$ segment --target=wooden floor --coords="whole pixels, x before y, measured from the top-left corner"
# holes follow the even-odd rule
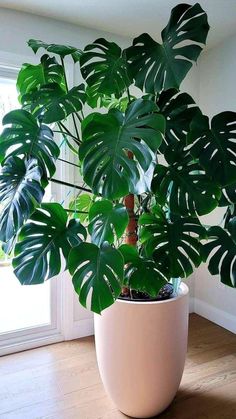
[[[105,394],[100,380],[96,364],[93,338],[86,338],[80,340],[65,342],[0,358],[0,419],[37,419],[41,418],[62,419],[125,419],[126,416],[117,411],[112,403]],[[206,320],[196,315],[191,315],[190,324],[189,348],[185,371],[181,386],[173,403],[158,419],[236,419],[236,336]]]

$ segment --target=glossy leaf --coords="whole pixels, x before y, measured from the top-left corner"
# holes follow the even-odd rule
[[[109,245],[110,244],[104,243],[99,249],[95,244],[89,243],[81,243],[80,245],[71,250],[69,257],[69,266],[70,272],[73,276],[73,283],[75,290],[79,296],[80,303],[86,308],[89,294],[91,293],[91,310],[96,313],[100,314],[101,311],[113,304],[115,300],[120,294],[123,281],[123,273],[124,263],[123,258],[120,252]]]
[[[186,4],[180,4],[172,9],[171,16],[168,24],[162,32],[161,35],[163,43],[160,44],[153,40],[149,35],[145,33],[134,39],[133,45],[126,50],[127,59],[129,64],[129,71],[131,78],[134,78],[136,86],[148,93],[154,93],[171,88],[178,88],[188,72],[200,54],[205,43],[209,27],[206,14],[198,3],[193,6]]]
[[[0,216],[0,240],[4,242],[9,242],[16,234],[35,209],[35,207],[41,203],[44,193],[44,191],[41,186],[41,177],[42,173],[35,159],[25,161],[15,156],[16,157],[10,157],[5,161],[0,173],[0,202],[3,207]]]
[[[80,60],[81,72],[89,87],[93,87],[93,96],[98,97],[103,94],[108,95],[115,94],[115,96],[119,98],[126,89],[131,84],[127,74],[126,61],[121,49],[118,45],[113,42],[109,42],[103,38],[99,38],[92,44],[86,46]]]
[[[133,246],[125,244],[119,247],[119,250],[122,254],[124,258],[125,264],[129,264],[128,265],[125,272],[125,282],[128,287],[132,289],[146,293],[153,297],[156,297],[160,290],[167,282],[168,276],[166,277],[164,272],[160,270],[158,265],[151,259],[149,259],[139,256],[137,249]]]
[[[40,40],[32,39],[31,38],[28,42],[29,47],[31,47],[35,54],[41,48],[42,48],[51,53],[56,54],[63,58],[66,56],[71,55],[75,63],[79,61],[81,56],[82,52],[81,50],[71,46],[67,45],[53,44],[49,44],[44,42]]]
[[[200,163],[205,169],[208,175],[215,181],[224,186],[229,185],[236,182],[236,130],[236,112],[222,112],[212,118],[211,127],[209,125],[209,121],[208,117],[199,115],[193,121],[191,125],[191,130],[188,136],[189,149],[193,157],[199,159]]]
[[[67,213],[58,203],[46,203],[37,209],[31,217],[30,222],[26,223],[21,230],[19,236],[18,241],[15,247],[15,255],[13,261],[14,273],[22,284],[26,285],[43,283],[46,280],[56,275],[61,271],[62,261],[62,253],[67,262],[69,253],[72,247],[76,246],[82,242],[86,237],[86,231],[79,221],[74,219],[68,221]]]
[[[38,116],[41,115],[41,119],[44,123],[49,124],[56,122],[61,121],[67,118],[71,113],[76,112],[81,110],[85,101],[86,97],[83,84],[74,87],[67,92],[64,91],[59,85],[54,83],[55,84],[47,84],[41,87],[39,90],[33,91],[22,96],[22,103],[25,108],[29,109]]]
[[[221,196],[221,190],[206,174],[199,164],[193,162],[189,156],[184,156],[184,153],[181,160],[172,165],[166,166],[159,164],[156,165],[154,178],[152,184],[152,189],[155,193],[158,200],[163,203],[168,202],[169,207],[171,212],[185,216],[188,215],[203,215],[208,213],[218,206],[219,200]]]
[[[55,159],[59,156],[60,151],[53,138],[53,133],[49,127],[43,124],[39,124],[35,117],[27,111],[19,109],[10,112],[4,116],[2,123],[4,125],[10,125],[4,129],[0,137],[0,163],[8,156],[20,156],[22,155],[28,158],[36,158],[40,167],[43,171],[43,176],[52,176],[55,171]]]
[[[197,219],[189,217],[185,218],[178,218],[174,221],[171,222],[166,219],[164,215],[160,216],[157,214],[149,214],[147,213],[140,216],[139,223],[141,227],[140,238],[145,248],[145,253],[148,258],[152,257],[157,264],[161,272],[169,272],[169,278],[176,277],[188,277],[193,271],[193,267],[199,266],[202,260],[201,253],[201,246],[200,239],[205,237],[205,230]]]
[[[160,152],[164,153],[166,160],[170,163],[179,156],[181,157],[184,148],[187,144],[187,134],[190,129],[190,124],[195,116],[202,113],[196,105],[192,97],[186,93],[180,93],[175,89],[170,89],[161,93],[157,101],[157,104],[162,114],[166,120],[166,129],[164,138],[160,148]]]
[[[222,207],[234,204],[236,204],[236,183],[233,183],[233,184],[226,186],[222,188],[222,193],[221,198],[219,202],[219,206]]]
[[[94,203],[91,207],[89,213],[89,232],[91,235],[92,242],[100,246],[105,240],[111,244],[115,241],[115,235],[117,238],[121,238],[128,224],[129,220],[128,214],[125,206],[121,204],[113,205],[110,201],[106,200],[101,200]]]
[[[56,83],[64,91],[66,91],[63,66],[59,65],[54,57],[50,57],[47,55],[43,55],[41,58],[41,62],[37,65],[27,64],[23,64],[23,65],[18,75],[17,82],[17,88],[20,94],[20,99],[22,99],[22,96],[31,92],[39,89],[46,84]]]
[[[208,269],[212,275],[220,275],[221,282],[227,285],[232,287],[236,287],[236,246],[235,223],[235,219],[233,219],[229,228],[229,232],[223,230],[220,226],[216,226],[212,227],[208,230],[208,236],[209,242],[203,246],[203,252],[204,260],[209,260]]]
[[[83,130],[83,142],[80,148],[80,156],[84,178],[87,184],[92,187],[94,193],[99,194],[110,199],[114,199],[122,197],[131,192],[136,192],[140,193],[146,191],[146,184],[140,185],[137,192],[137,186],[152,163],[156,152],[161,143],[165,125],[164,118],[156,113],[157,109],[153,102],[146,100],[138,99],[130,104],[124,116],[119,110],[112,110],[105,114],[100,114],[96,113],[91,115],[84,121]],[[134,161],[127,156],[127,151],[132,152],[135,158]]]

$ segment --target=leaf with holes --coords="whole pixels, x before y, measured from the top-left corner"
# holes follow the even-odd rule
[[[15,253],[13,261],[14,273],[22,284],[26,285],[43,283],[46,280],[56,275],[61,271],[62,257],[61,252],[67,261],[71,248],[81,243],[86,237],[86,230],[78,220],[73,219],[69,221],[66,212],[61,205],[54,203],[44,203],[41,207],[37,209],[31,217],[30,221],[24,225],[19,234],[18,241],[15,247]]]
[[[169,206],[171,212],[185,216],[190,215],[202,215],[207,214],[217,207],[221,196],[221,191],[218,185],[209,178],[199,164],[195,163],[191,160],[191,157],[182,155],[182,161],[177,161],[174,165],[164,166],[157,163],[155,170],[155,174],[152,183],[152,190],[156,195],[158,200],[163,203],[168,202]]]
[[[50,57],[47,55],[43,55],[41,58],[41,62],[37,65],[27,64],[23,64],[23,65],[18,75],[17,82],[17,88],[20,94],[20,100],[22,100],[22,96],[31,92],[39,89],[46,84],[56,83],[65,93],[66,91],[64,72],[63,67],[60,65],[58,63],[54,57]]]
[[[212,227],[207,231],[209,242],[204,245],[202,253],[205,261],[209,260],[208,269],[212,275],[220,275],[220,279],[222,283],[231,287],[236,287],[236,251],[235,218],[229,223],[228,232],[217,226]]]
[[[126,50],[127,62],[128,60],[130,77],[135,80],[136,86],[148,93],[154,93],[171,88],[178,88],[188,72],[200,54],[205,43],[209,27],[206,14],[198,3],[193,6],[186,4],[180,4],[173,8],[170,19],[168,24],[161,34],[163,43],[160,44],[153,40],[149,35],[145,33],[134,39],[133,45]]]
[[[236,204],[236,183],[233,183],[233,184],[226,186],[222,188],[222,193],[221,198],[219,202],[219,206],[222,207],[224,207],[229,205]]]
[[[94,203],[91,207],[89,211],[89,219],[90,223],[88,228],[92,238],[92,242],[100,246],[105,240],[111,244],[115,241],[115,235],[117,238],[121,238],[128,224],[129,220],[128,214],[126,209],[124,205],[118,204],[113,206],[112,202],[105,200],[101,200]]]
[[[133,246],[125,244],[119,247],[119,250],[122,254],[124,258],[125,264],[128,264],[125,271],[125,284],[130,288],[141,292],[148,293],[151,297],[156,297],[160,290],[167,282],[169,277],[168,272],[164,272],[160,270],[158,265],[151,259],[144,258],[139,255],[137,249]]]
[[[85,101],[86,97],[83,84],[74,87],[67,92],[66,92],[57,84],[53,83],[44,85],[38,90],[33,91],[22,96],[22,103],[25,109],[30,109],[31,112],[41,116],[41,120],[45,123],[48,124],[55,122],[61,121],[67,118],[71,113],[76,112],[81,110]]]
[[[53,133],[50,128],[43,124],[39,124],[35,117],[25,110],[19,109],[10,112],[4,116],[2,123],[4,125],[10,125],[4,129],[0,137],[0,163],[8,156],[20,156],[22,155],[28,158],[33,158],[37,159],[39,165],[43,171],[44,177],[51,177],[55,171],[55,159],[57,159],[60,153],[59,149],[53,138]]]
[[[205,230],[198,219],[189,217],[187,218],[177,218],[171,222],[166,219],[164,215],[144,213],[139,220],[139,225],[141,226],[140,237],[141,242],[144,244],[145,254],[148,258],[152,257],[158,266],[158,269],[162,272],[169,272],[169,276],[174,278],[179,277],[188,277],[193,271],[193,267],[198,267],[202,261],[201,250],[202,246],[200,242],[200,239],[205,237]]]
[[[113,42],[109,42],[103,38],[99,38],[92,44],[86,46],[80,60],[81,72],[89,87],[93,89],[93,96],[97,96],[97,101],[100,95],[109,95],[114,94],[118,99],[131,83],[127,74],[127,66],[124,54],[119,46]]]
[[[161,113],[166,119],[166,129],[164,138],[160,148],[160,152],[165,154],[165,157],[168,163],[172,163],[177,157],[182,155],[184,147],[187,145],[187,134],[190,129],[190,124],[195,116],[202,113],[196,105],[192,97],[186,93],[180,93],[175,89],[170,89],[161,93],[157,101],[157,104]]]
[[[69,257],[69,268],[70,272],[73,276],[73,283],[75,290],[79,296],[80,303],[85,307],[87,307],[88,294],[91,292],[91,310],[96,313],[100,314],[101,311],[113,304],[115,300],[120,294],[123,281],[123,277],[124,261],[121,253],[105,242],[100,248],[91,243],[82,243],[71,251]]]
[[[88,116],[84,121],[82,126],[83,142],[80,148],[80,158],[82,162],[82,168],[85,182],[92,187],[94,194],[101,194],[106,198],[113,199],[120,198],[131,192],[137,192],[137,186],[152,163],[156,152],[161,143],[165,127],[165,122],[163,116],[156,113],[157,109],[156,105],[152,102],[147,100],[138,99],[131,103],[124,115],[118,110],[112,109],[106,114],[100,114],[96,113]],[[142,189],[139,184],[139,193],[144,192],[147,188],[145,181]],[[134,160],[128,158],[127,151],[133,152]]]
[[[191,125],[191,129],[188,135],[188,140],[190,152],[194,158],[199,159],[200,164],[204,167],[208,175],[222,186],[226,186],[236,182],[236,112],[222,112],[212,118],[211,127],[209,125],[209,120],[207,116],[199,115],[193,121]]]
[[[0,173],[0,204],[3,205],[0,216],[0,241],[7,242],[13,238],[18,231],[29,217],[35,209],[35,207],[41,203],[44,193],[44,191],[41,186],[41,177],[42,173],[35,159],[25,161],[15,156],[16,157],[10,157],[5,161]]]
[[[35,54],[41,48],[42,48],[51,53],[56,54],[63,58],[63,60],[65,56],[71,55],[75,63],[79,61],[81,56],[82,52],[81,50],[69,45],[53,44],[49,44],[44,42],[40,40],[30,39],[28,42],[29,47],[31,47]]]

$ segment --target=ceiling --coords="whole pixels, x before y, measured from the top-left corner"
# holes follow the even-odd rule
[[[42,16],[50,17],[59,20],[121,35],[134,37],[143,32],[148,32],[156,39],[158,39],[160,31],[166,24],[170,13],[170,9],[182,1],[170,0],[42,0],[38,1],[32,0],[0,0],[0,7],[22,11]],[[236,33],[236,0],[200,0],[201,6],[207,11],[209,22],[211,29],[208,40],[208,47],[212,47],[220,42],[226,37]],[[186,0],[186,3],[193,4],[196,2],[191,0]]]

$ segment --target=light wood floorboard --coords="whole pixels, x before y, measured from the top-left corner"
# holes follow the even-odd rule
[[[50,345],[45,347],[6,356],[0,358],[0,419],[125,419],[126,417],[116,409],[104,392],[97,369],[93,337]],[[180,388],[173,403],[165,412],[158,416],[159,419],[236,419],[236,336],[220,327],[192,313],[190,317],[189,347],[184,374]]]

